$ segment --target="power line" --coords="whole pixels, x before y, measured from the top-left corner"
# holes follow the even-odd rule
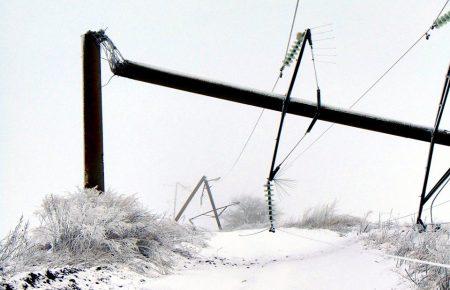
[[[297,13],[299,4],[299,0],[297,0],[293,18],[290,30],[289,35],[288,41],[286,47],[285,55],[287,55],[288,52],[291,39],[294,26]]]
[[[325,27],[330,26],[334,25],[332,24],[334,23],[329,23],[325,24],[317,26],[310,28],[312,30]]]
[[[438,192],[436,194],[430,206],[430,220],[432,224],[433,222],[433,205],[437,197],[438,197],[442,190],[443,190],[450,180],[450,177],[442,186]]]
[[[447,0],[446,2],[438,14],[433,24],[434,25],[436,21],[440,16],[445,8],[449,2],[450,0]]]
[[[225,176],[225,177],[229,175],[235,167],[242,156],[245,150],[255,131],[265,110],[266,109],[262,109],[255,123],[242,148],[238,156],[235,160],[233,164]],[[278,82],[280,78],[280,76],[278,76],[275,82],[271,91],[272,92],[274,91]]]
[[[447,0],[437,16],[433,22],[433,25],[428,28],[398,59],[370,86],[352,103],[349,109],[351,109],[361,101],[368,93],[370,91],[392,70],[424,37],[429,38],[429,32],[433,27],[435,22],[439,17],[442,13],[445,8],[450,1],[450,0]],[[295,158],[289,165],[290,166],[300,157],[304,154],[315,144],[330,130],[331,130],[335,123],[333,123],[324,131],[307,147],[298,155]]]
[[[239,161],[243,154],[256,129],[258,125],[265,110],[264,107],[260,112],[256,121],[242,148],[238,156],[229,170],[225,176],[225,177],[229,175],[233,170]],[[291,25],[288,39],[286,47],[285,56],[286,56],[288,52],[291,39],[294,26],[297,14],[299,4],[299,0],[297,0],[293,17]],[[278,83],[278,82],[282,76],[283,75],[279,74],[272,88],[271,92],[273,93]]]
[[[410,214],[409,214],[399,217],[393,219],[389,219],[381,223],[386,223],[395,221],[408,217],[413,216],[417,213],[415,212]],[[446,204],[450,202],[450,200],[448,200],[443,202],[438,204],[438,205],[426,208],[425,210],[438,207],[442,205]]]
[[[279,228],[278,230],[289,235],[290,235],[302,238],[302,239],[306,239],[312,241],[329,245],[338,248],[343,249],[346,247],[341,246],[325,241],[312,238],[302,235],[296,233],[292,233],[285,230],[283,230]]]

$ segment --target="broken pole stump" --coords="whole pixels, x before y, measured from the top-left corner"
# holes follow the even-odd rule
[[[100,47],[96,41],[95,32],[89,31],[83,36],[83,110],[84,132],[84,188],[96,188],[103,193],[105,189],[104,178],[103,143],[102,116],[101,68]]]

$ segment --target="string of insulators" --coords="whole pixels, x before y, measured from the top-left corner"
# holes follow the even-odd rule
[[[298,35],[297,36],[296,39],[288,52],[285,57],[283,61],[282,66],[280,69],[280,74],[281,76],[282,72],[285,68],[286,67],[290,66],[298,53],[302,42],[304,37],[304,33],[300,32],[296,34]]]
[[[264,185],[265,189],[265,193],[266,192],[265,196],[267,199],[268,211],[268,215],[270,224],[270,228],[269,231],[274,232],[275,232],[275,210],[273,196],[273,181],[269,181]]]
[[[437,19],[434,23],[433,27],[436,28],[440,28],[450,21],[450,11],[449,11]]]

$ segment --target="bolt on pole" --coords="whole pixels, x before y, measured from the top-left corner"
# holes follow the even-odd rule
[[[100,47],[96,39],[94,32],[88,31],[83,37],[83,110],[84,132],[84,188],[96,188],[103,193],[105,189],[104,178],[103,143],[102,116],[102,103],[101,80],[101,60]]]

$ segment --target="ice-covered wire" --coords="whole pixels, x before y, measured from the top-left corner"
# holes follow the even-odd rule
[[[95,32],[95,36],[98,44],[102,46],[104,52],[109,64],[111,70],[114,71],[122,64],[123,64],[125,60],[120,52],[111,40],[105,33],[105,30],[100,30],[97,32]]]

